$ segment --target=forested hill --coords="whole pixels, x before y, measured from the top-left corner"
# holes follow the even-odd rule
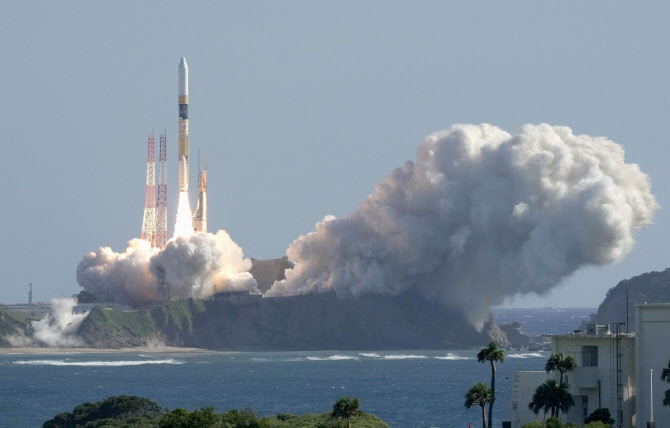
[[[659,272],[654,271],[642,274],[622,281],[608,291],[604,300],[600,305],[596,317],[597,323],[626,322],[626,292],[628,289],[629,312],[630,328],[634,330],[635,324],[634,313],[635,305],[645,303],[670,303],[670,268]]]

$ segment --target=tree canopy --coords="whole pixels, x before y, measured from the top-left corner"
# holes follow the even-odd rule
[[[570,356],[565,356],[561,352],[557,353],[552,353],[547,362],[545,366],[545,371],[549,373],[557,370],[560,374],[560,383],[563,383],[564,374],[570,372],[574,371],[577,367],[577,363],[574,357]]]
[[[337,400],[333,406],[332,417],[336,419],[339,418],[346,419],[349,428],[351,428],[351,417],[358,413],[360,402],[358,398],[353,398],[345,396]]]
[[[536,415],[541,409],[546,414],[550,412],[551,417],[557,417],[560,412],[566,412],[575,404],[566,384],[558,384],[554,379],[550,379],[538,386],[528,406]]]

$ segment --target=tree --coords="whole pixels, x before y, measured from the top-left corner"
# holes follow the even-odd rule
[[[560,382],[562,385],[564,377],[564,373],[572,372],[576,369],[577,365],[575,358],[571,356],[565,356],[561,352],[557,353],[552,353],[545,366],[545,371],[549,373],[557,370],[560,374]]]
[[[551,411],[551,417],[558,417],[561,411],[565,413],[575,404],[566,384],[558,384],[555,380],[551,379],[538,386],[528,406],[536,415],[541,409],[545,414]]]
[[[492,411],[495,400],[495,390],[496,368],[494,363],[497,362],[503,363],[505,356],[504,350],[499,349],[496,343],[492,341],[486,348],[481,349],[477,355],[478,361],[482,363],[486,362],[490,362],[492,372],[491,381],[491,398],[489,403],[488,418],[488,428],[492,428]]]
[[[587,424],[593,422],[602,422],[609,426],[613,425],[615,422],[615,420],[611,418],[611,414],[608,408],[600,408],[595,410],[589,415],[584,419],[584,423]]]
[[[191,412],[182,408],[177,408],[164,414],[160,419],[158,425],[159,428],[212,428],[221,427],[221,416],[215,413],[213,407],[204,407]]]
[[[333,411],[331,415],[334,418],[341,418],[347,420],[348,428],[351,428],[351,417],[358,413],[358,410],[360,403],[359,399],[345,396],[336,401],[333,407]]]
[[[584,425],[584,428],[610,428],[610,425],[607,425],[606,423],[599,421],[595,421]]]
[[[470,408],[474,406],[480,406],[482,410],[482,418],[483,428],[487,428],[487,423],[485,407],[492,399],[492,390],[483,383],[481,382],[477,382],[471,387],[465,395],[465,400],[464,405],[466,408]]]
[[[668,363],[668,367],[663,369],[661,375],[661,380],[668,382],[670,382],[670,360]],[[665,397],[664,395],[663,405],[666,406],[670,406],[670,389],[665,391]]]

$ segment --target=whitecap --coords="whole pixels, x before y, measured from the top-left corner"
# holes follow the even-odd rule
[[[435,357],[436,359],[443,360],[470,360],[474,359],[474,358],[455,355],[451,353],[449,353],[445,356],[441,356]]]
[[[392,360],[413,359],[423,359],[427,358],[426,356],[422,355],[408,355],[400,354],[398,355],[387,355],[383,356],[383,359]]]
[[[350,360],[358,360],[358,358],[352,356],[340,355],[332,355],[334,356],[324,357],[316,357],[308,356],[306,359],[310,361],[329,361]]]
[[[373,358],[380,358],[381,356],[377,353],[359,353],[359,355],[364,356],[362,357]]]
[[[505,356],[508,358],[533,358],[544,357],[544,355],[540,353],[536,352],[529,352],[531,353],[526,353],[512,354]]]

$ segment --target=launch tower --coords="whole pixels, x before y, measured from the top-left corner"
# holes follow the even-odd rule
[[[167,245],[167,159],[166,136],[166,129],[160,137],[159,162],[158,187],[156,209],[155,240],[155,247],[162,249]]]
[[[152,129],[152,133],[148,140],[147,174],[146,189],[146,194],[144,214],[141,239],[150,243],[152,247],[155,246],[156,217],[155,208],[156,204],[155,183],[155,150],[154,133]]]

